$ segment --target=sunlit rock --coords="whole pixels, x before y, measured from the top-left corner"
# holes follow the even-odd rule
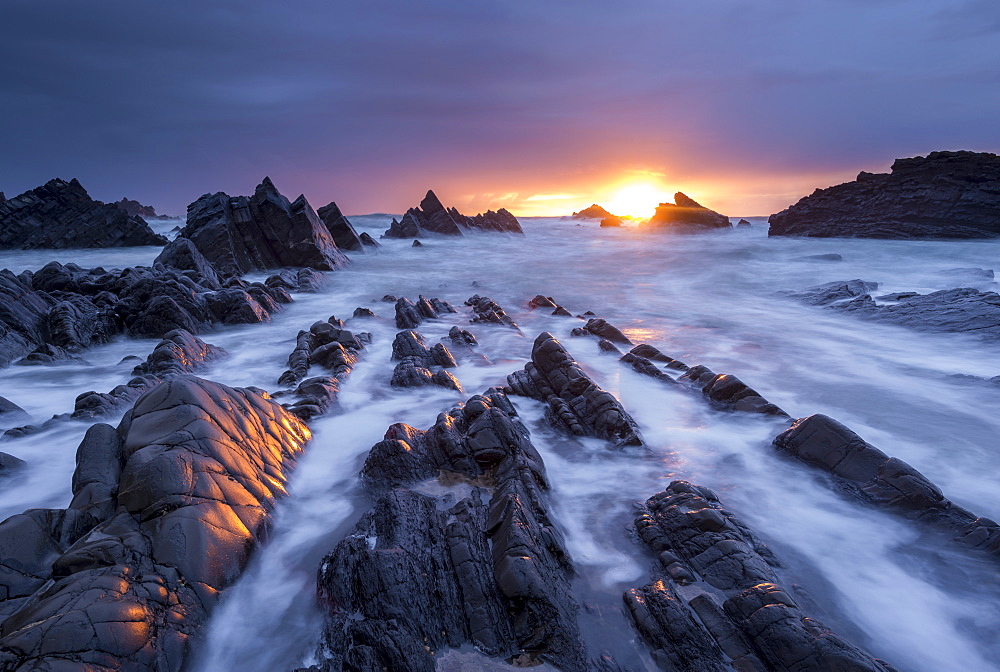
[[[661,202],[645,228],[650,229],[658,229],[682,232],[693,232],[717,229],[731,229],[732,225],[727,217],[705,207],[680,192],[676,192],[673,204]]]

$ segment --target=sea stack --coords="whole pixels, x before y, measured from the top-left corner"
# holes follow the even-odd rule
[[[683,232],[696,232],[715,229],[731,229],[731,223],[727,217],[703,206],[681,192],[677,192],[674,197],[674,203],[661,203],[656,209],[655,213],[648,223],[650,228]]]
[[[394,219],[388,230],[383,234],[383,238],[413,238],[428,234],[460,236],[469,231],[481,231],[523,234],[520,224],[514,215],[502,208],[495,212],[491,210],[473,217],[462,215],[454,208],[446,208],[433,191],[429,190],[418,207],[409,209],[399,222]]]
[[[896,159],[889,173],[860,173],[855,181],[815,191],[788,208],[769,217],[769,236],[850,237],[893,239],[942,239],[994,237],[1000,235],[1000,158],[995,154],[964,151],[933,152],[925,157]]]

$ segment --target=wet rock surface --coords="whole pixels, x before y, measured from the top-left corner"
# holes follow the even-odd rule
[[[547,404],[546,417],[552,425],[578,436],[592,436],[610,441],[617,447],[645,445],[636,423],[614,396],[597,386],[555,337],[546,332],[539,335],[533,343],[531,360],[523,369],[508,376],[507,380],[509,392],[541,401]]]
[[[499,304],[488,297],[478,295],[474,295],[465,301],[465,305],[470,306],[474,311],[473,323],[483,323],[503,325],[513,329],[521,333],[521,331],[514,321]]]
[[[851,237],[903,239],[995,237],[1000,234],[1000,157],[994,154],[960,151],[956,152],[934,152],[928,155],[896,160],[888,174],[860,173],[855,181],[815,191],[788,208],[769,217],[769,236]]]
[[[446,208],[432,191],[428,191],[418,208],[410,208],[400,221],[393,219],[389,229],[383,234],[383,238],[412,238],[435,234],[449,236],[460,236],[469,231],[478,231],[523,234],[520,224],[513,215],[503,208],[496,212],[490,211],[470,217],[460,214],[455,208]]]
[[[225,193],[207,194],[188,206],[187,223],[177,236],[189,239],[218,272],[227,275],[237,275],[286,267],[306,267],[318,270],[334,270],[345,266],[350,262],[338,248],[326,226],[303,196],[291,202],[279,192],[269,178],[265,178],[251,197],[240,196],[232,197]]]
[[[364,252],[364,244],[351,223],[343,214],[334,201],[318,209],[317,214],[330,233],[339,249],[349,251]]]
[[[68,182],[56,178],[42,186],[6,200],[0,200],[0,249],[79,248],[117,247],[147,245],[165,245],[168,239],[153,232],[141,217],[129,215],[115,204],[106,204],[92,199],[76,178]]]
[[[404,331],[397,334],[392,345],[392,359],[399,362],[394,369],[390,384],[394,387],[419,387],[427,385],[436,385],[464,393],[461,383],[452,373],[442,370],[457,367],[456,359],[443,343],[437,343],[428,348],[422,335],[414,331]],[[432,367],[442,369],[433,371]]]
[[[157,671],[183,670],[192,646],[223,590],[235,581],[266,530],[275,501],[286,494],[284,486],[310,432],[300,421],[260,393],[183,376],[168,381],[140,397],[117,429],[102,424],[92,426],[79,449],[73,501],[67,510],[33,510],[0,523],[0,544],[19,560],[15,569],[9,559],[0,576],[6,588],[0,608],[6,616],[0,627],[0,669],[125,669]]]
[[[434,426],[424,432],[400,423],[389,428],[385,440],[373,446],[361,475],[376,501],[353,530],[323,561],[318,578],[321,599],[327,613],[317,669],[325,671],[401,669],[435,671],[437,655],[470,643],[484,654],[526,665],[547,662],[562,670],[592,670],[580,635],[570,582],[573,570],[561,536],[551,522],[546,502],[548,485],[540,458],[508,398],[494,389],[440,416]]]
[[[444,313],[456,313],[456,309],[449,303],[436,298],[428,299],[421,295],[415,304],[404,296],[395,300],[395,319],[396,327],[400,329],[412,329],[418,326],[426,319],[435,319]]]
[[[657,558],[653,583],[625,592],[625,602],[629,613],[661,668],[680,672],[767,671],[826,672],[834,670],[894,672],[894,668],[859,649],[802,611],[790,592],[782,588],[775,570],[782,566],[768,548],[744,523],[723,507],[713,491],[682,481],[673,481],[666,490],[648,499],[635,523],[639,538]]]
[[[865,502],[925,523],[932,528],[946,531],[960,544],[1000,556],[1000,526],[993,520],[977,516],[952,502],[922,474],[902,460],[889,456],[870,444],[844,425],[822,414],[816,414],[796,421],[792,426],[774,439],[774,446],[781,451],[833,475],[840,489]]]
[[[652,230],[667,230],[681,232],[693,232],[717,229],[731,229],[732,225],[727,217],[705,207],[678,191],[674,198],[674,204],[662,203],[657,207],[646,228]]]

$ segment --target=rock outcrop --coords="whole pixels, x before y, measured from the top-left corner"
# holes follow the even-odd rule
[[[600,388],[582,369],[557,339],[545,331],[537,337],[533,345],[531,360],[523,369],[508,376],[506,392],[532,398],[547,404],[546,417],[552,425],[577,436],[592,436],[610,441],[617,447],[644,446],[637,424],[614,396]]]
[[[602,220],[602,226],[605,219],[613,222],[617,221],[619,226],[623,220],[619,217],[609,212],[601,206],[597,204],[592,205],[580,211],[572,213],[570,219],[593,219]],[[614,224],[608,224],[613,226]]]
[[[339,249],[360,252],[364,252],[364,244],[351,223],[343,214],[334,201],[318,209],[317,214],[330,233]]]
[[[500,658],[524,667],[545,662],[563,670],[590,670],[577,621],[578,606],[572,596],[572,565],[562,537],[550,519],[547,504],[548,485],[542,461],[507,397],[494,389],[440,415],[434,426],[424,432],[403,424],[393,425],[372,449],[362,470],[362,479],[376,501],[350,534],[323,560],[318,579],[321,602],[328,612],[316,668],[325,672],[395,670],[434,672],[437,658],[450,648],[474,645],[479,657]]]
[[[443,313],[456,313],[456,309],[449,303],[436,298],[427,299],[421,294],[415,304],[404,296],[395,300],[395,321],[397,329],[412,329],[420,325],[424,319],[436,319]]]
[[[667,230],[681,232],[695,232],[716,229],[730,229],[732,225],[727,217],[705,207],[680,192],[676,192],[673,203],[660,203],[645,229]]]
[[[741,521],[723,507],[712,490],[675,480],[665,491],[650,497],[636,521],[636,529],[643,543],[658,557],[653,583],[625,593],[625,602],[629,613],[660,668],[678,672],[726,672],[733,670],[788,672],[828,672],[834,669],[855,672],[896,672],[892,666],[865,653],[804,612],[790,592],[781,586],[775,570],[782,566],[763,542]]]
[[[476,323],[481,323],[494,324],[506,326],[521,333],[520,329],[514,321],[505,311],[500,305],[488,297],[478,295],[474,295],[465,301],[465,305],[470,306],[473,310],[474,316],[471,322]]]
[[[190,240],[217,271],[225,275],[237,275],[286,267],[306,267],[318,270],[334,270],[346,266],[350,260],[338,249],[330,232],[302,195],[292,203],[279,192],[269,178],[265,178],[251,197],[232,197],[224,193],[206,194],[188,206],[187,223],[178,235]]]
[[[471,217],[463,215],[453,208],[445,208],[433,191],[428,191],[418,208],[410,208],[400,221],[393,219],[389,229],[383,234],[383,238],[413,238],[433,234],[459,236],[468,231],[481,231],[523,234],[520,224],[513,215],[503,208],[496,212],[491,211]]]
[[[115,204],[106,204],[92,199],[76,178],[68,182],[60,179],[53,179],[44,185],[7,200],[0,202],[0,249],[79,248],[117,247],[167,244],[167,239],[153,232],[141,217],[128,215]]]
[[[946,151],[932,153],[925,157],[898,159],[893,163],[890,173],[877,174],[861,172],[855,181],[815,191],[788,208],[769,217],[769,236],[848,237],[903,239],[994,237],[1000,235],[1000,158],[996,154]]]
[[[155,208],[151,206],[146,206],[137,201],[124,198],[113,204],[130,216],[138,216],[144,218],[162,218],[155,212]]]
[[[192,640],[196,640],[221,594],[239,576],[266,531],[275,502],[285,495],[285,483],[311,433],[300,421],[259,391],[234,388],[182,375],[142,395],[116,429],[101,423],[91,427],[78,450],[72,502],[67,510],[33,510],[1,522],[0,613],[6,616],[0,628],[0,669],[9,671],[35,669],[128,669],[143,672],[179,672],[189,662]]]
[[[394,387],[419,387],[429,385],[436,385],[464,393],[462,385],[454,375],[444,369],[457,367],[455,358],[443,343],[437,343],[428,348],[422,335],[414,331],[402,331],[397,334],[392,345],[392,359],[399,362],[394,369],[390,384]],[[431,367],[441,369],[434,372]]]

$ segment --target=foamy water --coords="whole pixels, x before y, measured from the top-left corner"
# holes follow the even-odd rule
[[[485,235],[427,240],[421,249],[405,241],[386,241],[376,254],[354,255],[351,269],[331,274],[331,284],[319,294],[302,294],[269,324],[224,328],[201,337],[231,353],[203,375],[216,381],[274,389],[298,330],[332,315],[347,319],[358,305],[372,308],[381,319],[348,321],[350,329],[373,332],[376,340],[343,388],[339,409],[313,423],[315,437],[291,482],[290,497],[278,505],[272,537],[214,614],[197,669],[286,670],[310,658],[323,621],[313,602],[317,565],[369,506],[356,477],[368,450],[394,421],[425,429],[449,406],[496,383],[527,361],[535,334],[552,331],[605,389],[617,395],[639,423],[651,449],[648,454],[613,452],[601,441],[566,438],[545,426],[539,403],[514,399],[546,464],[553,489],[551,506],[580,572],[576,590],[592,607],[582,618],[589,642],[638,670],[649,666],[620,607],[622,590],[647,583],[652,559],[627,535],[635,505],[681,477],[714,488],[725,505],[751,525],[788,565],[782,581],[801,585],[814,598],[810,613],[901,670],[992,670],[1000,666],[1000,589],[994,564],[925,537],[903,520],[850,502],[832,491],[818,472],[776,456],[769,442],[783,426],[774,420],[710,410],[700,398],[638,376],[598,350],[595,339],[568,336],[579,321],[527,310],[526,301],[537,294],[550,295],[574,313],[593,310],[632,336],[686,362],[736,375],[796,417],[822,412],[839,419],[888,454],[904,459],[937,483],[949,498],[983,516],[1000,517],[1000,462],[994,446],[1000,431],[1000,386],[955,378],[954,373],[990,377],[1000,374],[997,344],[958,334],[931,334],[867,322],[789,300],[780,293],[834,280],[857,278],[882,283],[880,291],[926,291],[961,286],[996,289],[995,283],[970,283],[949,268],[994,266],[1000,242],[938,242],[767,239],[765,228],[674,237],[551,219],[527,219],[525,239]],[[464,360],[455,372],[467,395],[434,388],[395,390],[389,387],[393,305],[377,302],[383,295],[440,297],[458,306],[474,293],[490,296],[506,308],[526,335],[496,326],[470,325],[465,311],[419,327],[429,343],[443,338],[454,323],[473,330],[492,366]],[[146,356],[156,342],[123,339],[84,353],[86,364],[0,369],[0,392],[40,419],[72,409],[74,396],[89,389],[106,390],[128,380],[132,364],[117,364],[126,355]],[[35,506],[65,506],[83,423],[63,423],[56,429],[0,445],[30,463],[23,475],[0,491],[0,512],[6,516]],[[49,255],[86,266],[150,263],[158,249],[139,248]],[[0,264],[16,271],[45,264],[45,253],[0,253]],[[351,221],[376,237],[389,222],[362,216]],[[841,263],[801,259],[826,252],[844,255]]]

